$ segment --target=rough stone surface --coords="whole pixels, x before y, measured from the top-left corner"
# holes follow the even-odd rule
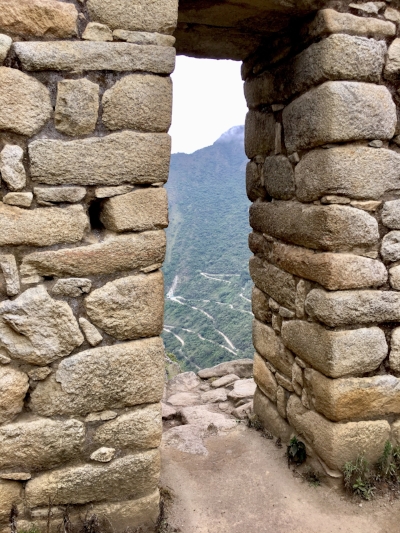
[[[182,419],[184,423],[199,427],[203,432],[207,432],[211,423],[218,432],[228,431],[236,427],[237,422],[231,418],[228,417],[224,414],[210,411],[208,405],[197,405],[199,406],[184,407],[181,411]]]
[[[316,412],[305,409],[300,400],[293,394],[288,400],[287,411],[289,422],[296,431],[305,437],[315,451],[330,468],[342,471],[344,464],[348,461],[354,461],[359,454],[361,449],[365,458],[371,463],[375,463],[381,455],[386,441],[389,437],[390,431],[390,426],[386,420],[351,422],[339,424],[327,420]]]
[[[168,397],[168,402],[172,405],[178,407],[184,407],[197,405],[201,403],[200,398],[200,394],[196,392],[179,392]]]
[[[256,319],[262,322],[271,322],[272,314],[268,302],[269,298],[266,294],[255,286],[254,285],[252,292],[252,311]]]
[[[101,41],[105,42],[109,41],[113,41],[113,34],[109,27],[106,25],[94,22],[90,22],[86,27],[84,32],[82,35],[82,39],[92,41]]]
[[[290,274],[273,265],[261,260],[260,258],[253,256],[249,262],[249,266],[250,274],[256,286],[265,293],[266,293],[282,305],[290,309],[295,309],[295,302],[296,290],[294,277]]]
[[[79,320],[79,324],[81,328],[84,333],[86,339],[91,346],[97,346],[103,340],[102,336],[95,326],[86,319],[82,317]]]
[[[334,327],[350,324],[358,324],[400,321],[400,293],[391,291],[378,291],[370,290],[350,291],[328,292],[318,289],[313,289],[308,295],[306,301],[306,310],[312,318],[316,318],[329,326]]]
[[[104,201],[101,212],[100,219],[106,228],[112,231],[118,232],[129,231],[142,231],[166,228],[168,225],[168,208],[167,191],[163,188],[144,188],[142,189],[137,189],[125,195],[119,195]]]
[[[160,403],[146,406],[138,406],[131,411],[123,414],[117,418],[101,425],[94,434],[93,438],[94,442],[101,446],[107,446],[124,449],[127,448],[134,451],[156,448],[160,445],[162,431],[161,414],[161,410]]]
[[[64,468],[49,473],[45,473],[28,482],[26,489],[26,496],[28,504],[32,507],[47,505],[50,496],[54,505],[67,504],[81,504],[94,501],[101,501],[109,499],[111,493],[115,499],[135,498],[146,495],[155,490],[157,486],[160,466],[160,460],[158,451],[150,451],[126,456],[115,460],[108,465],[95,465],[89,464]]]
[[[75,36],[77,32],[77,23],[78,13],[74,5],[70,3],[65,3],[54,0],[0,0],[0,29],[14,35],[22,35],[27,37],[66,38]]]
[[[400,231],[392,231],[387,234],[383,237],[381,248],[381,254],[384,260],[389,261],[398,261],[400,258]]]
[[[198,376],[203,379],[207,379],[215,377],[221,377],[225,376],[229,374],[234,374],[241,378],[249,378],[252,376],[253,368],[253,361],[250,359],[238,359],[238,360],[221,363],[211,368],[203,369],[198,372]]]
[[[388,348],[383,331],[376,327],[339,331],[331,331],[317,324],[295,320],[296,321],[285,322],[282,327],[282,339],[285,346],[313,367],[329,377],[336,378],[350,374],[356,374],[374,371],[386,357],[388,352]]]
[[[88,134],[93,132],[97,121],[99,105],[99,85],[93,83],[87,79],[83,78],[78,80],[63,80],[58,83],[58,89],[54,120],[56,129],[61,132],[71,136],[76,136]]]
[[[167,389],[168,395],[175,394],[181,392],[187,392],[192,391],[201,385],[201,381],[194,372],[190,371],[188,372],[184,372],[177,375],[172,379],[168,381],[167,385]]]
[[[3,301],[0,305],[0,342],[12,358],[28,363],[44,366],[56,360],[69,354],[84,341],[76,320],[71,309],[67,303],[52,299],[48,294],[44,286],[38,286],[27,290],[16,299]]]
[[[99,243],[87,246],[53,251],[35,252],[24,257],[21,268],[21,273],[25,275],[38,274],[48,276],[83,276],[109,274],[149,266],[156,263],[163,263],[166,243],[164,231],[153,231],[140,234],[113,236]]]
[[[397,119],[396,114],[396,108],[390,93],[386,87],[356,82],[338,81],[329,81],[301,96],[285,108],[283,112],[283,122],[286,146],[289,152],[310,148],[329,143],[351,141],[365,139],[389,139],[394,136]]]
[[[351,254],[325,253],[318,253],[299,247],[289,246],[279,243],[273,243],[271,257],[274,263],[292,274],[317,282],[329,290],[341,290],[374,287],[378,287],[387,281],[387,272],[383,262],[364,257]]]
[[[163,446],[169,447],[173,447],[182,452],[197,455],[208,455],[208,451],[203,442],[204,430],[200,427],[190,425],[183,425],[171,428],[163,433],[162,438]]]
[[[393,201],[388,201],[384,203],[381,215],[383,224],[387,227],[391,229],[400,229],[400,200],[391,200]]]
[[[58,42],[22,42],[14,43],[13,47],[24,69],[29,71],[56,70],[71,72],[106,70],[125,72],[138,71],[152,72],[158,74],[169,74],[174,70],[175,62],[175,48],[147,45],[139,45],[121,42],[108,43],[104,42],[80,41],[60,41]]]
[[[6,144],[0,154],[0,170],[2,179],[7,185],[10,190],[15,191],[23,189],[26,184],[26,176],[25,169],[22,162],[23,156],[23,152],[22,148],[16,145],[8,145]]]
[[[91,460],[104,463],[108,463],[109,462],[114,458],[116,450],[112,448],[101,447],[93,452],[90,456]]]
[[[287,157],[280,155],[277,156],[267,157],[265,161],[263,169],[264,185],[269,195],[274,198],[281,200],[289,200],[295,195],[295,185],[293,168]]]
[[[272,113],[266,113],[258,111],[249,111],[247,114],[245,124],[245,151],[248,158],[251,159],[256,156],[259,155],[265,156],[274,150],[275,146],[275,120]]]
[[[51,289],[51,293],[57,296],[78,297],[90,292],[92,283],[89,279],[83,278],[66,278],[64,279],[60,279],[55,283]]]
[[[16,245],[47,246],[55,244],[68,243],[75,243],[81,240],[88,225],[88,219],[81,206],[74,206],[63,209],[55,208],[43,208],[32,210],[21,209],[17,207],[0,204],[0,224],[2,228],[2,232],[0,236],[0,245]]]
[[[133,74],[120,79],[111,89],[106,91],[102,99],[103,113],[102,119],[107,128],[111,130],[128,129],[133,129],[142,131],[167,132],[171,124],[172,108],[172,83],[170,78],[145,74],[141,75]]]
[[[170,138],[167,134],[155,133],[137,133],[130,130],[101,137],[94,137],[82,140],[76,140],[67,142],[49,139],[33,141],[29,146],[29,151],[31,162],[31,172],[33,180],[50,185],[76,184],[81,185],[119,185],[124,182],[142,184],[166,181],[168,176],[170,156]],[[119,172],[114,172],[117,167]]]
[[[0,500],[1,504],[0,509],[0,521],[8,521],[13,504],[20,504],[22,501],[22,485],[19,483],[11,481],[0,481]]]
[[[79,456],[82,451],[85,438],[85,431],[84,424],[76,420],[57,421],[40,418],[30,421],[18,422],[6,425],[0,427],[0,444],[2,451],[0,462],[0,469],[15,468],[27,469],[29,471],[35,471],[43,469],[49,469],[62,464]]]
[[[0,424],[3,423],[10,422],[16,415],[22,411],[24,398],[29,386],[28,377],[25,373],[19,371],[13,368],[1,366],[0,369]]]
[[[256,352],[254,355],[254,368],[253,372],[254,376],[254,380],[263,393],[272,401],[276,403],[277,385],[276,380],[273,373],[269,370],[264,359]]]
[[[392,330],[391,339],[391,348],[389,356],[389,361],[391,370],[395,372],[400,372],[400,328],[397,327]]]
[[[28,208],[30,207],[33,200],[33,194],[29,192],[22,193],[12,192],[3,196],[3,203],[16,206]]]
[[[174,36],[161,34],[156,32],[152,33],[146,32],[133,31],[117,29],[113,31],[113,36],[114,40],[119,40],[133,43],[141,45],[145,44],[149,45],[168,46],[174,46],[176,39]]]
[[[45,379],[52,373],[52,369],[49,367],[38,367],[40,368],[35,368],[29,371],[28,374],[29,378],[34,381],[41,381]]]
[[[53,109],[51,104],[49,91],[42,83],[18,70],[4,67],[0,67],[0,129],[28,136],[30,136],[38,132],[50,118]]]
[[[396,290],[400,290],[400,265],[390,268],[389,272],[390,284],[392,288]]]
[[[1,34],[0,35],[0,66],[2,65],[4,61],[7,56],[12,44],[12,40],[9,36]]]
[[[266,198],[266,190],[263,185],[262,180],[262,167],[253,161],[250,161],[246,166],[246,193],[250,201],[254,201],[258,198]]]
[[[223,388],[219,388],[208,391],[201,394],[201,401],[204,403],[216,403],[225,402],[227,399],[227,393],[226,389],[222,387]]]
[[[20,290],[20,283],[18,270],[16,262],[14,255],[10,254],[0,255],[0,267],[2,271],[4,278],[6,286],[6,292],[8,296],[14,296],[18,294]]]
[[[250,209],[250,224],[254,230],[264,233],[291,243],[319,250],[336,251],[342,248],[346,249],[356,246],[365,246],[377,244],[379,240],[378,226],[376,220],[366,212],[342,205],[313,206],[305,205],[295,202],[262,202],[253,204]]]
[[[400,23],[400,12],[397,10],[389,7],[385,10],[384,15],[384,16],[386,19],[396,23]]]
[[[279,414],[282,418],[286,418],[287,416],[286,411],[287,401],[289,396],[288,392],[282,387],[280,385],[277,389],[277,394],[276,392],[277,400],[276,406]]]
[[[128,0],[118,0],[111,3],[107,0],[89,0],[87,3],[88,10],[92,19],[107,25],[114,29],[121,29],[136,31],[157,32],[170,34],[174,31],[177,21],[178,5],[177,0],[165,0],[161,2],[152,2],[150,3],[145,0],[140,0],[134,3]]]
[[[388,50],[388,55],[384,71],[384,78],[395,81],[399,79],[400,71],[400,39],[396,38],[391,44]]]
[[[91,321],[107,333],[121,340],[133,339],[141,337],[149,337],[159,335],[163,329],[164,294],[163,277],[161,272],[149,274],[143,274],[121,278],[108,283],[102,287],[93,291],[85,300],[85,305],[88,316]]]
[[[280,438],[284,443],[288,442],[291,436],[292,430],[284,418],[279,413],[275,405],[257,388],[254,397],[254,412],[264,427],[266,429],[271,432],[273,436]]]
[[[255,348],[260,355],[274,366],[278,370],[291,379],[292,373],[292,366],[294,362],[294,357],[290,351],[284,346],[280,337],[276,334],[272,328],[255,320],[253,322],[253,343]]]
[[[113,419],[117,418],[118,414],[117,412],[111,410],[108,410],[104,411],[95,413],[91,413],[85,418],[85,422],[87,423],[113,420]]]
[[[39,383],[31,395],[31,409],[37,414],[47,416],[70,414],[86,415],[94,411],[119,408],[160,401],[163,393],[164,363],[164,350],[162,341],[159,337],[108,346],[100,347],[81,352],[62,360],[55,375],[50,376],[47,380]]]
[[[308,369],[305,373],[307,383],[311,393],[315,409],[332,421],[336,421],[382,417],[389,415],[398,415],[400,411],[400,382],[398,378],[388,375],[360,378],[329,379],[312,369]]]
[[[133,186],[129,185],[121,185],[123,186],[107,187],[100,187],[95,189],[95,194],[96,198],[109,198],[117,196],[126,194],[132,191],[133,190]]]
[[[76,203],[81,201],[85,197],[86,193],[86,189],[83,187],[34,187],[34,193],[37,201],[39,205],[50,205],[53,203]]]
[[[317,200],[322,196],[332,194],[339,194],[359,199],[378,199],[388,190],[400,188],[400,154],[384,148],[377,150],[369,147],[348,145],[335,147],[328,150],[324,149],[312,150],[305,155],[295,169],[296,183],[296,194],[300,201],[307,202]]]
[[[228,394],[228,398],[234,401],[245,399],[253,397],[256,386],[253,377],[248,379],[244,379],[238,380],[234,382],[232,390]]]
[[[324,9],[317,12],[316,16],[312,23],[307,28],[308,34],[313,37],[323,36],[329,34],[341,33],[369,37],[390,37],[395,35],[396,31],[396,27],[393,23],[373,18],[366,18],[360,17],[347,13],[340,13],[332,9]]]
[[[240,379],[237,375],[233,374],[229,374],[217,379],[211,383],[211,387],[214,388],[225,387],[232,384],[239,379]]]

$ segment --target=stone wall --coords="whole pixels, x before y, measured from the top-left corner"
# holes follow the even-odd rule
[[[400,144],[398,116],[400,71],[400,39],[396,38],[400,11],[383,3],[342,5],[342,12],[326,9],[320,11],[292,37],[292,46],[277,48],[275,53],[259,51],[242,64],[246,98],[250,109],[246,121],[247,191],[251,201],[250,220],[253,230],[249,243],[254,256],[250,259],[250,272],[255,284],[253,295],[255,363],[254,374],[258,387],[254,401],[255,411],[266,426],[276,435],[287,441],[293,433],[302,436],[333,475],[342,469],[344,463],[362,453],[373,462],[381,455],[386,439],[400,444]]]
[[[177,16],[177,0],[111,2],[107,0],[68,1],[46,0],[0,0],[0,170],[1,174],[0,239],[0,531],[7,531],[11,505],[17,505],[19,527],[27,530],[32,523],[45,531],[49,506],[52,512],[52,530],[61,523],[67,505],[72,519],[94,512],[112,525],[114,531],[154,524],[158,516],[161,424],[161,400],[164,384],[164,350],[160,335],[163,324],[163,281],[160,269],[165,253],[165,228],[168,222],[165,184],[169,170],[172,85],[169,76],[175,66],[174,32]]]

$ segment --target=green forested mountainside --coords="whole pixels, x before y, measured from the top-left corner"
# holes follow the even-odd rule
[[[245,168],[247,160],[243,148],[243,126],[230,130],[211,146],[199,150],[192,154],[172,154],[170,174],[167,186],[170,208],[170,225],[167,231],[168,245],[164,269],[166,292],[165,325],[163,336],[167,352],[173,352],[184,368],[192,370],[208,367],[223,361],[245,357],[252,358],[251,325],[252,317],[250,299],[251,283],[248,271],[249,252],[247,242],[249,230],[248,219],[249,202],[245,190]]]

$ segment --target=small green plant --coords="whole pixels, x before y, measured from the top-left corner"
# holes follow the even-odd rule
[[[400,474],[400,447],[393,447],[390,441],[386,441],[383,453],[379,459],[376,465],[376,477],[378,481],[395,482],[399,482]]]
[[[263,431],[263,429],[264,429],[262,424],[257,416],[258,415],[252,415],[248,417],[247,423],[248,427],[252,428],[258,431]]]
[[[300,442],[295,435],[290,441],[286,452],[289,468],[291,464],[301,465],[300,464],[304,463],[307,457],[305,444],[301,440]]]
[[[370,500],[374,494],[375,488],[373,485],[373,476],[368,462],[363,455],[358,455],[354,463],[350,461],[345,463],[343,470],[345,488],[350,492],[366,500]]]
[[[308,482],[309,485],[313,487],[319,487],[321,484],[321,480],[320,478],[321,476],[320,472],[316,471],[310,467],[308,467],[306,471],[302,474],[303,479]]]

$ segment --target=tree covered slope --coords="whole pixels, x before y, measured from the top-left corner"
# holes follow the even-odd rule
[[[243,127],[237,127],[230,130],[211,146],[202,149],[192,154],[176,154],[172,156],[170,175],[167,186],[170,208],[170,225],[167,231],[168,243],[166,261],[164,267],[166,294],[165,327],[163,335],[167,351],[174,353],[186,369],[204,368],[226,360],[252,356],[251,332],[250,279],[248,272],[248,260],[250,253],[246,244],[249,231],[248,218],[249,203],[245,191],[245,173],[246,159],[243,148]]]

